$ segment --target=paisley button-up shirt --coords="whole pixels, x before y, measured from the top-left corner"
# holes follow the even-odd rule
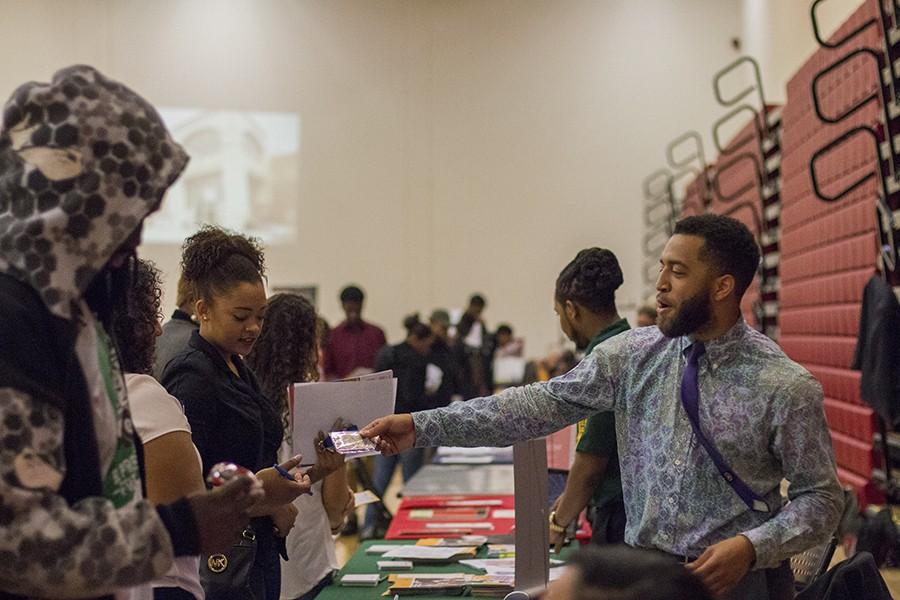
[[[603,343],[570,372],[550,381],[507,390],[496,396],[475,399],[445,408],[413,413],[418,446],[451,445],[461,446],[502,445],[545,435],[602,410],[615,412],[627,522],[625,538],[629,544],[691,557],[699,556],[708,546],[742,533],[753,543],[757,558],[755,568],[771,568],[790,556],[828,539],[835,529],[843,506],[842,490],[837,478],[833,450],[825,419],[821,386],[805,369],[788,358],[775,343],[740,320],[724,335],[707,343],[699,371],[701,429],[744,482],[776,510],[772,514],[749,509],[719,473],[703,447],[697,441],[680,400],[680,385],[690,337],[667,338],[655,327],[645,327],[620,334]],[[779,488],[783,478],[789,480],[789,502],[784,504]]]

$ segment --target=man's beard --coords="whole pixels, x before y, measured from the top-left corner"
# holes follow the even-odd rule
[[[711,303],[707,291],[702,291],[682,303],[677,313],[670,323],[666,323],[663,318],[659,318],[657,322],[658,327],[665,336],[672,338],[690,334],[696,331],[708,323],[711,319]]]

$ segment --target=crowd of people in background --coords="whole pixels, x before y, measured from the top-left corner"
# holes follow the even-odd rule
[[[390,345],[382,328],[362,318],[366,295],[359,285],[348,285],[338,295],[346,318],[332,329],[305,296],[282,292],[266,298],[264,251],[257,240],[213,226],[205,226],[184,242],[175,311],[160,325],[161,275],[153,263],[133,258],[125,301],[112,319],[112,333],[117,342],[136,431],[142,441],[149,501],[161,504],[204,490],[203,474],[219,461],[232,460],[256,472],[266,488],[267,500],[256,505],[249,525],[256,539],[256,554],[248,585],[256,597],[312,598],[331,581],[337,565],[334,540],[353,511],[352,478],[341,456],[319,445],[316,465],[289,487],[286,479],[268,474],[266,467],[280,463],[291,469],[297,464],[290,447],[293,410],[287,390],[292,383],[349,378],[390,369],[398,381],[395,411],[401,413],[437,408],[497,390],[496,367],[513,358],[522,368],[503,384],[521,384],[529,370],[535,379],[547,379],[574,367],[578,355],[591,351],[586,335],[601,341],[590,332],[595,324],[615,321],[616,332],[629,326],[615,313],[614,292],[622,279],[611,288],[607,278],[584,279],[585,264],[605,261],[618,270],[614,255],[598,248],[583,251],[568,268],[571,299],[558,289],[556,303],[563,331],[577,347],[556,356],[556,364],[537,360],[526,369],[523,342],[507,323],[490,332],[484,321],[485,296],[473,294],[455,322],[447,309],[434,309],[425,323],[416,312],[404,318],[405,339]],[[174,566],[153,584],[157,598],[203,597],[198,555],[176,559]],[[413,449],[395,456],[376,456],[372,478],[376,494],[383,497],[399,465],[405,482],[427,461],[425,449]],[[377,505],[368,505],[359,538],[383,537],[389,524]],[[612,496],[618,503],[614,529],[625,528],[620,491]],[[298,496],[280,486],[313,491]],[[607,476],[607,487],[620,487],[615,478]],[[606,541],[622,542],[621,530]]]

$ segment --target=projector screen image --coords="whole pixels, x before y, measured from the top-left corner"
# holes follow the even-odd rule
[[[235,111],[217,111],[177,108],[160,108],[159,112],[173,136],[190,153],[191,159],[183,175],[168,192],[161,211],[147,219],[143,237],[146,243],[179,244],[202,224],[211,223],[258,237],[266,244],[290,243],[295,239],[297,209],[299,201],[300,120],[298,115],[290,113]]]

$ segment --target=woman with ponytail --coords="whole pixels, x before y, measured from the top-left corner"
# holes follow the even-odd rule
[[[232,462],[256,472],[266,491],[265,501],[255,507],[251,524],[257,543],[256,559],[250,572],[249,585],[255,600],[274,600],[279,597],[280,585],[279,551],[284,549],[284,538],[293,525],[296,511],[291,501],[311,488],[309,478],[298,471],[299,456],[276,467],[277,454],[283,439],[282,413],[277,400],[265,397],[253,372],[244,364],[243,357],[250,353],[260,333],[267,306],[263,277],[265,273],[264,255],[256,240],[212,226],[206,226],[186,240],[183,247],[182,273],[194,286],[195,310],[200,326],[192,335],[187,348],[167,364],[162,375],[162,382],[170,394],[180,399],[193,432],[193,440],[201,455],[204,473],[218,462]],[[227,597],[207,593],[209,600]]]
[[[325,587],[333,582],[333,574],[339,567],[333,535],[339,533],[355,503],[349,486],[343,456],[323,446],[324,436],[321,432],[316,441],[316,463],[308,472],[313,485],[313,495],[302,495],[293,502],[298,511],[295,526],[286,538],[288,560],[282,562],[281,599],[312,600]],[[286,434],[281,453],[282,458],[292,456],[292,429],[294,408],[289,401],[288,388],[294,383],[318,380],[318,321],[314,306],[305,298],[297,294],[279,293],[269,298],[265,324],[252,352],[247,357],[247,364],[257,373],[261,387],[266,396],[276,401],[283,416]],[[303,419],[302,413],[294,418]]]

